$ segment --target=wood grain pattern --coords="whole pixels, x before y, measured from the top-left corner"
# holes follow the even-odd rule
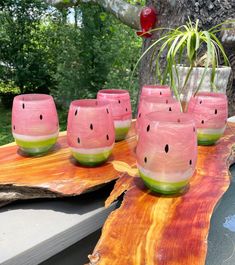
[[[188,191],[180,196],[167,196],[151,193],[143,184],[142,180],[138,177],[132,177],[125,175],[117,180],[115,187],[106,203],[107,206],[120,195],[124,190],[127,190],[120,208],[111,213],[106,222],[103,228],[102,235],[92,255],[89,256],[90,260],[90,265],[132,265],[200,265],[205,264],[205,260],[207,248],[207,237],[209,229],[210,219],[216,204],[229,186],[230,182],[230,174],[228,168],[231,164],[235,162],[235,154],[232,146],[235,142],[235,128],[230,125],[227,129],[224,137],[216,146],[206,147],[199,147],[199,156],[197,166],[197,171],[192,178]]]
[[[0,207],[4,202],[19,199],[25,199],[51,197],[80,195],[80,194],[97,188],[116,179],[123,174],[114,169],[112,162],[116,160],[126,161],[130,165],[135,164],[135,158],[134,154],[135,140],[134,127],[132,127],[126,140],[116,143],[112,155],[107,163],[101,166],[94,168],[89,168],[81,166],[75,162],[71,155],[70,151],[67,144],[65,133],[61,133],[57,145],[51,153],[45,156],[37,157],[24,157],[18,152],[18,148],[14,143],[0,147],[0,163],[1,167],[0,174]]]

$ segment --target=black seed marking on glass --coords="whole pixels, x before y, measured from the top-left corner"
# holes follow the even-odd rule
[[[128,111],[127,107],[126,109],[126,113]]]
[[[77,114],[77,109],[75,112],[75,117]]]
[[[172,109],[173,108],[169,107],[169,111],[172,111]]]
[[[168,104],[168,100],[166,100],[166,104]]]
[[[139,119],[141,117],[141,113],[139,113]]]
[[[15,126],[13,126],[14,131],[15,130]]]
[[[79,144],[80,142],[80,138],[78,136],[77,141]]]
[[[108,141],[109,139],[109,135],[107,133],[106,138]]]
[[[192,160],[190,160],[189,163],[189,165],[192,165]]]
[[[201,123],[204,124],[204,120],[202,120]]]
[[[160,90],[160,95],[162,95],[162,92]]]
[[[93,130],[93,124],[90,124],[90,129]]]
[[[145,157],[144,160],[145,163],[147,163],[147,157]]]
[[[109,111],[107,107],[106,110],[107,114],[109,114]]]
[[[150,125],[148,125],[147,128],[147,133],[150,129]]]
[[[217,114],[217,109],[215,109],[215,114]]]
[[[43,115],[40,115],[40,120],[42,120],[43,119]]]
[[[118,101],[119,105],[121,102],[119,99]]]
[[[165,146],[165,152],[168,153],[169,151],[169,147],[167,143]]]
[[[23,102],[22,106],[23,110],[25,108],[25,104]]]
[[[194,126],[193,128],[193,132],[197,131],[196,130]]]
[[[202,100],[200,100],[199,104],[202,104]]]

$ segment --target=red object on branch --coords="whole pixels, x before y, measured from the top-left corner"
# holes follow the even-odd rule
[[[156,8],[150,7],[144,7],[141,12],[140,15],[140,19],[141,31],[139,31],[138,30],[137,35],[143,37],[148,38],[152,36],[152,33],[147,32],[154,28],[154,26],[157,21],[157,13],[155,9]]]

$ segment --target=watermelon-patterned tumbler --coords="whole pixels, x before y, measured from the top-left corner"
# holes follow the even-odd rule
[[[68,116],[67,133],[67,137],[68,143],[71,149],[73,157],[81,164],[87,166],[95,166],[99,165],[103,163],[107,160],[111,153],[114,145],[115,140],[114,127],[111,109],[109,104],[105,102],[94,99],[86,99],[84,100],[76,100],[71,102]]]
[[[126,136],[131,126],[132,114],[130,99],[130,96],[128,91],[120,89],[103,89],[105,90],[100,90],[97,95],[97,99],[101,100],[102,101],[108,101],[112,110],[112,114],[114,122],[115,132],[115,140],[118,141],[125,139]]]
[[[195,124],[192,115],[179,112],[178,113],[168,112],[153,112],[146,115],[146,122],[143,128],[141,128],[137,145],[137,166],[139,170],[139,173],[145,184],[148,187],[153,191],[165,194],[171,194],[181,192],[189,182],[189,180],[194,173],[197,159],[197,140]]]
[[[13,102],[12,115],[12,134],[15,139],[16,143],[24,154],[31,155],[40,155],[45,153],[50,150],[52,146],[56,143],[59,131],[59,126],[57,113],[55,104],[53,99],[50,95],[42,94],[23,94],[15,97]]]
[[[151,112],[158,111],[172,112],[174,113],[179,112],[181,111],[180,107],[180,103],[178,101],[171,97],[160,97],[162,98],[151,96],[146,96],[144,97],[143,97],[139,105],[139,106],[136,123],[136,131],[138,136],[138,134],[140,129],[143,125],[145,119],[145,115]]]
[[[188,112],[192,114],[195,120],[197,129],[197,136],[199,145],[212,145],[216,143],[220,138],[223,134],[226,127],[227,120],[228,114],[228,108],[227,99],[226,95],[222,93],[206,92],[199,92],[198,94],[190,99],[188,107]]]

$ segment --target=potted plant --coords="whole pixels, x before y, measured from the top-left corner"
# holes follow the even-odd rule
[[[152,51],[152,58],[157,58],[154,61],[156,70],[156,74],[160,83],[163,84],[169,83],[177,99],[180,100],[184,110],[186,110],[187,103],[192,94],[196,94],[198,90],[226,92],[228,80],[231,70],[229,66],[229,61],[226,55],[223,47],[220,41],[216,36],[216,33],[220,31],[226,22],[217,25],[207,30],[203,30],[199,29],[199,19],[194,24],[190,19],[186,24],[173,29],[158,28],[153,30],[167,30],[167,32],[160,38],[154,41],[142,55],[139,59],[137,65],[148,52]],[[166,64],[163,70],[160,65],[160,60],[164,53],[166,56]],[[223,60],[224,66],[220,66],[219,62],[221,58]],[[153,66],[153,59],[151,63]]]

